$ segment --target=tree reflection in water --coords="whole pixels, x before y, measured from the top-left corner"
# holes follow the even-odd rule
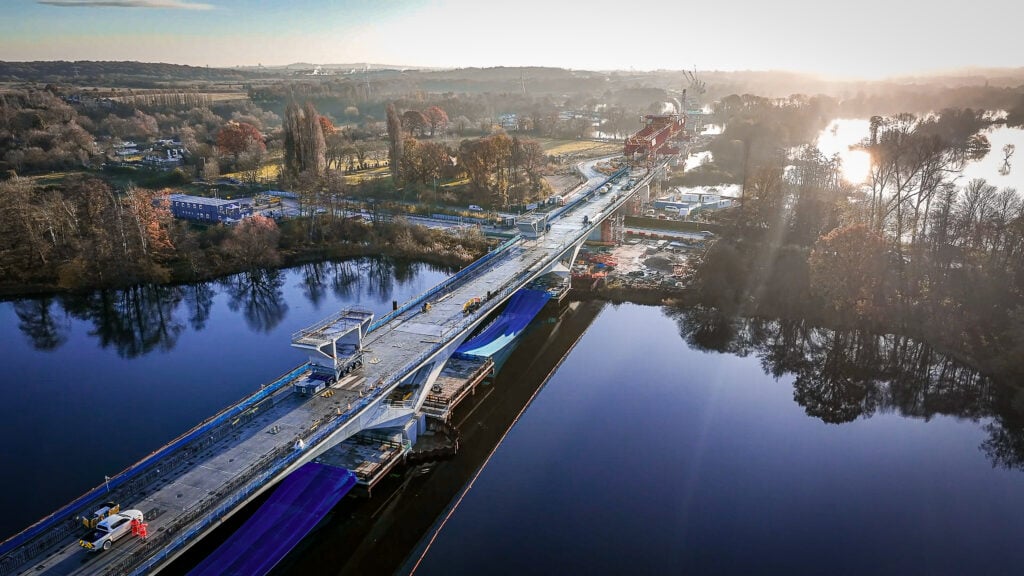
[[[54,314],[52,308],[56,302],[51,298],[21,300],[14,302],[13,306],[19,321],[19,329],[28,339],[34,348],[40,350],[51,351],[56,349],[67,341],[70,326],[70,322],[67,316]]]
[[[228,308],[233,311],[241,310],[249,328],[258,332],[269,332],[283,320],[288,310],[282,289],[286,276],[281,270],[257,270],[236,275],[221,281],[220,284],[228,296]]]
[[[93,329],[89,334],[99,338],[101,346],[105,348],[113,346],[119,355],[126,358],[132,358],[156,350],[166,351],[173,348],[184,328],[184,324],[174,317],[174,312],[182,300],[181,290],[177,287],[155,286],[149,285],[114,291],[106,290],[83,296],[68,297],[63,300],[64,309],[73,317],[93,323]]]
[[[302,280],[301,278],[303,294],[315,308],[319,309],[320,305],[326,297],[326,283],[327,266],[323,263],[308,263],[301,266]]]
[[[354,288],[358,287],[358,281],[359,276],[357,263],[349,261],[344,262],[332,263],[327,264],[328,271],[327,276],[331,289],[337,298],[347,300],[354,300],[353,296],[355,291]]]
[[[758,357],[765,372],[777,378],[787,374],[794,375],[793,398],[811,416],[833,424],[847,423],[882,412],[928,420],[937,414],[975,420],[990,418],[985,428],[990,437],[980,446],[995,465],[1024,470],[1024,393],[1010,383],[995,383],[961,362],[938,353],[925,344],[904,336],[871,334],[860,330],[840,331],[814,327],[801,320],[776,320],[753,318],[729,318],[710,308],[692,307],[668,310],[679,326],[680,335],[691,347],[743,356],[752,354]]]
[[[184,300],[189,312],[189,324],[194,330],[199,331],[204,329],[211,313],[213,302],[213,298],[216,293],[211,283],[203,282],[180,287]]]

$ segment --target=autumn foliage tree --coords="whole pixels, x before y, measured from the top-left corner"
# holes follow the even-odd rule
[[[411,134],[419,133],[421,137],[424,131],[429,124],[427,117],[421,112],[414,110],[408,110],[401,115],[401,122],[402,128],[407,132]]]
[[[430,136],[434,137],[438,129],[442,130],[447,126],[449,119],[447,113],[437,105],[431,106],[424,110],[423,114],[430,128]]]
[[[813,294],[820,297],[845,320],[877,320],[884,309],[884,288],[887,266],[886,240],[864,224],[855,224],[836,229],[821,237],[815,245],[809,257],[810,277],[810,287]]]
[[[266,149],[263,138],[259,130],[251,124],[243,122],[229,121],[219,131],[216,138],[217,151],[221,157],[229,157],[236,163],[243,154],[257,149],[263,153]]]
[[[509,204],[510,194],[515,190],[521,199],[528,195],[540,193],[544,187],[540,172],[546,164],[546,159],[540,146],[534,141],[509,138],[506,134],[501,133],[474,140],[466,140],[461,143],[459,149],[459,166],[464,170],[474,189],[492,195],[497,204],[504,206]]]
[[[230,235],[224,245],[224,251],[245,269],[250,271],[278,265],[280,261],[278,247],[280,232],[274,220],[261,215],[254,215],[245,219],[233,228]]]

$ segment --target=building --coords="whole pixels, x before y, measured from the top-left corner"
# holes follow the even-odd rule
[[[184,149],[178,148],[168,148],[163,151],[163,155],[157,152],[145,156],[142,162],[144,165],[163,170],[169,170],[182,165],[184,163],[185,153]]]
[[[252,208],[248,206],[243,206],[236,201],[179,194],[173,194],[169,196],[170,208],[173,216],[177,218],[209,223],[232,223],[252,214]]]

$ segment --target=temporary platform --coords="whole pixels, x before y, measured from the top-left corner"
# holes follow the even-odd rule
[[[233,534],[216,550],[190,572],[188,576],[210,576],[219,575],[258,576],[266,574],[313,528],[356,483],[356,476],[348,470],[311,462],[302,466],[283,480],[270,497],[243,526]]]
[[[330,383],[335,381],[362,365],[362,341],[373,318],[373,313],[365,309],[352,308],[341,311],[315,324],[292,335],[292,347],[314,352],[309,356],[310,376],[295,382],[295,389],[301,393],[312,394],[321,391]]]
[[[528,289],[548,292],[551,298],[559,302],[567,295],[571,287],[569,276],[565,276],[554,273],[550,273],[541,276],[530,282],[526,287]]]
[[[494,361],[488,357],[456,355],[450,358],[433,384],[422,406],[422,411],[426,414],[441,420],[449,420],[452,409],[476,388],[476,386],[494,371]]]
[[[400,429],[389,430],[367,430],[351,437],[324,452],[316,461],[326,465],[349,468],[355,474],[356,482],[369,490],[402,460],[402,456],[409,450]]]

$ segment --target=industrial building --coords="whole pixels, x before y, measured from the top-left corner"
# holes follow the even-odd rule
[[[232,223],[252,214],[252,209],[248,206],[243,206],[237,201],[180,194],[171,194],[169,198],[172,215],[177,218],[209,223]]]

